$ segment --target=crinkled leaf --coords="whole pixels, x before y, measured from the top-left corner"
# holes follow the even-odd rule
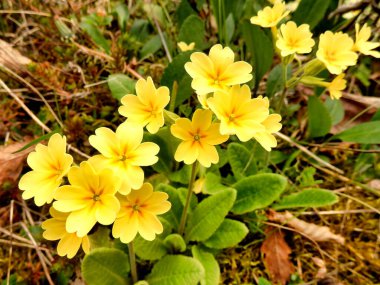
[[[197,259],[203,266],[205,270],[205,275],[203,279],[202,277],[200,284],[203,285],[218,285],[220,281],[220,269],[218,263],[215,258],[212,254],[206,251],[199,246],[193,246],[192,249],[192,253],[195,259]]]

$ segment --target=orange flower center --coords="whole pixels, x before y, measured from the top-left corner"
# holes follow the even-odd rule
[[[125,161],[126,160],[126,156],[124,155],[123,155],[120,157],[120,161]]]
[[[195,134],[194,136],[194,140],[197,141],[201,140],[200,139],[200,138],[199,134]]]
[[[132,209],[135,211],[139,211],[140,207],[140,205],[136,204],[134,205],[133,205]]]
[[[100,196],[101,195],[95,194],[92,199],[95,201],[95,202],[100,200]]]

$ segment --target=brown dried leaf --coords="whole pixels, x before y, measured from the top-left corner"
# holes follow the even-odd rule
[[[0,146],[0,185],[3,185],[5,181],[11,182],[15,182],[18,178],[22,170],[24,163],[24,161],[29,152],[30,152],[34,149],[31,147],[21,152],[17,153],[12,153],[20,149],[30,142],[30,139],[23,142],[18,142],[5,146]]]
[[[288,226],[293,228],[299,232],[305,235],[311,239],[315,241],[335,241],[341,244],[344,244],[344,237],[333,233],[331,231],[327,226],[321,226],[317,225],[303,221],[293,216],[290,212],[286,211],[283,213],[279,213],[273,210],[271,210],[268,215],[268,219],[272,221],[278,222],[283,224],[287,224]]]
[[[294,267],[289,259],[289,255],[292,251],[284,239],[283,232],[282,234],[281,230],[273,227],[268,227],[265,232],[266,232],[266,238],[263,243],[261,247],[261,251],[264,255],[264,262],[266,267],[270,274],[271,281],[275,284],[280,284],[285,285],[294,271]]]

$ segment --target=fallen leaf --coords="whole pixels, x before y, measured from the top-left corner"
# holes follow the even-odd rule
[[[292,251],[284,239],[283,232],[282,234],[281,230],[273,227],[268,227],[265,232],[266,234],[266,238],[263,243],[261,247],[261,251],[264,255],[264,262],[266,267],[270,274],[271,281],[275,284],[280,284],[285,285],[294,271],[294,267],[289,259],[289,255]]]
[[[17,153],[12,153],[20,149],[32,140],[28,139],[23,142],[18,142],[5,146],[0,146],[0,185],[2,185],[6,182],[14,182],[18,179],[23,167],[25,159],[29,152],[33,151],[33,146],[27,149]]]
[[[328,227],[324,226],[314,225],[316,224],[306,222],[295,217],[291,213],[287,211],[283,213],[279,213],[273,210],[269,210],[268,219],[272,221],[278,222],[282,224],[286,224],[290,227],[305,235],[311,239],[315,241],[335,241],[341,244],[344,244],[344,238],[343,236],[332,233]]]

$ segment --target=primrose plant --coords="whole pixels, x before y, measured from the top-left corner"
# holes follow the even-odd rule
[[[271,29],[275,50],[282,60],[284,87],[273,112],[268,98],[260,96],[253,98],[248,83],[252,78],[252,66],[246,61],[235,61],[235,54],[231,48],[216,44],[210,48],[209,53],[193,52],[184,67],[192,80],[191,85],[198,97],[198,107],[189,118],[179,116],[173,112],[174,108],[166,109],[174,98],[166,86],[156,87],[151,77],[137,80],[134,93],[123,96],[118,112],[127,119],[114,130],[101,126],[89,138],[89,144],[100,153],[77,165],[67,151],[66,137],[59,134],[53,134],[46,145],[38,144],[26,161],[32,170],[21,177],[19,184],[24,200],[33,198],[37,206],[50,205],[50,218],[42,223],[43,237],[48,240],[58,240],[57,255],[73,258],[81,247],[86,254],[82,263],[83,276],[88,284],[141,284],[162,285],[169,284],[186,285],[199,283],[210,285],[219,283],[220,269],[214,256],[222,249],[235,246],[245,238],[249,231],[243,215],[270,206],[279,209],[328,205],[337,201],[336,195],[322,189],[309,189],[280,198],[287,185],[287,180],[284,176],[259,170],[255,158],[258,146],[269,153],[278,144],[274,134],[282,128],[280,113],[288,90],[299,83],[326,87],[332,99],[338,99],[346,85],[344,69],[357,63],[358,52],[380,58],[380,53],[372,50],[380,44],[369,42],[370,28],[356,26],[356,38],[354,42],[346,33],[327,31],[321,35],[315,57],[303,65],[297,55],[311,53],[315,42],[307,24],[297,26],[295,22],[289,21],[278,26],[289,14],[283,2],[277,1],[273,7],[266,7],[250,20],[252,24]],[[324,69],[337,76],[330,83],[316,76]],[[233,175],[222,175],[220,169],[228,163]],[[184,50],[194,49],[194,44],[180,43]],[[297,61],[289,78],[288,66]],[[138,270],[137,263],[141,263],[145,270]],[[323,196],[323,202],[317,202]]]

